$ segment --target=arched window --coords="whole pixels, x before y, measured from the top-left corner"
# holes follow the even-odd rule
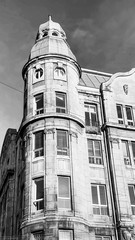
[[[44,71],[41,65],[40,64],[36,64],[38,65],[34,66],[33,71],[34,81],[41,80],[45,79],[44,78]]]
[[[66,80],[66,73],[64,68],[62,67],[56,67],[54,71],[54,77],[55,79],[59,79]]]

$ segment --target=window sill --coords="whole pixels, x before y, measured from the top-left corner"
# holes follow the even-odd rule
[[[103,170],[104,166],[103,164],[93,164],[89,163],[89,169],[90,167],[95,168],[102,168]]]

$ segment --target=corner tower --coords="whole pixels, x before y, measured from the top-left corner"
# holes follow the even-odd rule
[[[91,194],[87,190],[89,183],[86,172],[87,172],[87,158],[84,157],[82,148],[85,148],[84,139],[85,134],[84,127],[84,114],[83,105],[79,99],[77,87],[81,73],[81,70],[74,55],[70,49],[66,41],[66,34],[58,23],[53,22],[50,16],[48,22],[40,25],[35,44],[31,50],[28,62],[25,65],[22,72],[25,86],[24,93],[24,115],[20,131],[21,138],[18,141],[18,150],[21,145],[23,150],[22,158],[23,166],[18,162],[18,173],[21,178],[17,177],[18,185],[21,190],[20,196],[21,206],[21,220],[19,223],[18,230],[23,239],[40,239],[66,239],[73,240],[74,234],[77,239],[89,239],[88,217],[89,207],[87,194]]]

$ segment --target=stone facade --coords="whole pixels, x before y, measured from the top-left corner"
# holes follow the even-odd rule
[[[134,96],[135,74],[133,69],[127,73],[120,73],[113,75],[81,68],[66,41],[66,35],[60,25],[49,18],[48,22],[40,25],[35,44],[31,50],[28,62],[24,66],[22,73],[24,81],[24,115],[18,133],[14,130],[8,130],[1,153],[0,188],[0,222],[1,226],[0,233],[4,240],[8,236],[12,236],[12,239],[49,240],[87,240],[91,239],[95,240],[134,239],[135,209],[135,145],[134,117],[135,101]],[[6,181],[3,172],[8,172],[9,161],[12,163],[12,174]],[[10,186],[10,202],[4,195],[7,182]],[[9,211],[6,212],[7,220],[3,220],[5,208],[5,202]],[[6,226],[3,221],[7,221]],[[6,139],[10,140],[8,144]]]

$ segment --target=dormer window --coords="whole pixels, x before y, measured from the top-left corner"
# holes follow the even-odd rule
[[[42,37],[44,37],[48,36],[48,31],[47,30],[43,30],[42,33],[43,33]]]
[[[54,36],[58,36],[58,33],[56,32],[52,32],[53,37]]]

